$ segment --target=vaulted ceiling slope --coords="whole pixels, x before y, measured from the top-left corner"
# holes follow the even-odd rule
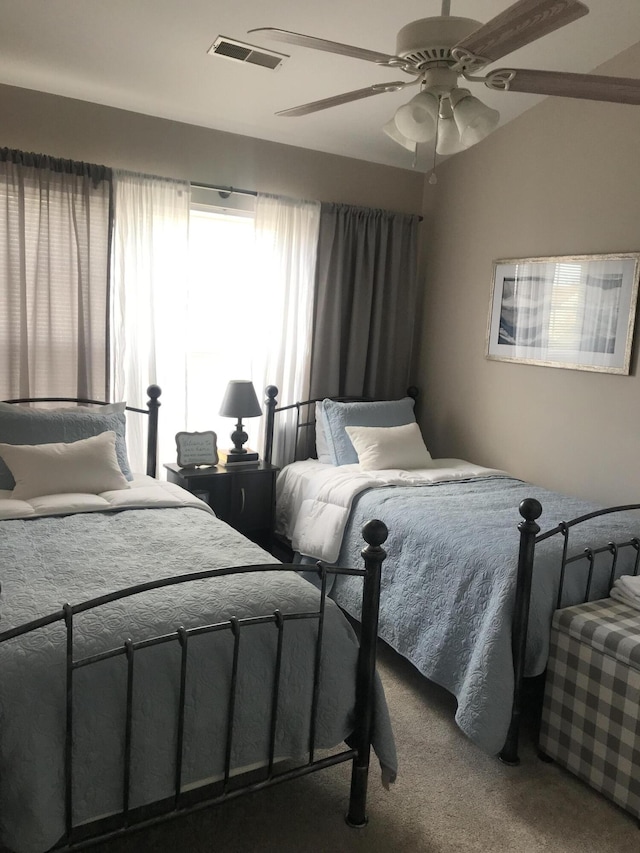
[[[418,89],[389,91],[297,117],[275,115],[280,111],[355,90],[403,79],[398,69],[297,44],[277,42],[265,31],[250,33],[251,29],[273,27],[391,55],[396,53],[396,34],[410,21],[439,15],[450,4],[450,15],[486,22],[513,5],[513,0],[415,0],[373,4],[368,0],[326,0],[322,3],[301,3],[297,0],[247,0],[221,3],[217,0],[24,0],[4,4],[0,37],[0,82],[221,130],[409,169],[413,168],[413,155],[381,130]],[[497,66],[587,73],[640,40],[640,5],[637,0],[585,0],[589,13],[498,60]],[[497,92],[476,83],[473,92],[488,106],[500,112],[500,124],[507,122],[542,99],[537,95]],[[232,42],[224,51],[245,58],[246,51],[232,49],[235,41],[256,46],[260,50],[254,62],[209,53],[219,35]],[[416,169],[426,171],[431,167],[432,142],[419,147]],[[279,53],[287,57],[274,71]],[[640,108],[621,104],[620,110]]]

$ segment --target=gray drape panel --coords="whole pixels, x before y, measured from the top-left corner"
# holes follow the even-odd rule
[[[75,396],[104,399],[108,397],[108,342],[109,264],[112,209],[111,170],[105,167],[4,148],[0,153],[0,398],[20,396]]]
[[[311,397],[349,395],[394,398],[404,395],[409,381],[410,363],[416,317],[418,216],[361,208],[338,204],[322,204],[316,275],[316,296],[311,371]]]

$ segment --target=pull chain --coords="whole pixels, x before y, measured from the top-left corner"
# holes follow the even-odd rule
[[[433,155],[433,162],[432,169],[430,175],[427,182],[431,185],[437,184],[436,165],[436,160],[438,140],[439,122],[439,117],[436,126],[436,133],[434,142]],[[439,110],[438,113],[439,116]]]

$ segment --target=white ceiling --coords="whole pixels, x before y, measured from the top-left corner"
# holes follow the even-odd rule
[[[297,0],[117,0],[3,0],[0,28],[0,82],[231,132],[405,168],[412,168],[412,155],[388,138],[380,128],[415,91],[383,94],[299,118],[275,117],[276,111],[374,84],[403,78],[402,72],[377,67],[372,63],[271,41],[261,34],[246,35],[250,28],[273,26],[393,54],[397,30],[415,19],[441,14],[441,0],[397,0],[385,3],[368,0],[324,0],[314,3]],[[586,0],[590,14],[499,61],[496,65],[580,72],[587,72],[640,40],[640,0]],[[218,34],[288,54],[289,58],[277,72],[206,54]],[[541,99],[534,96],[492,92],[476,83],[473,93],[501,112],[501,122],[508,121]],[[451,0],[451,14],[486,21],[512,4],[511,0]],[[417,168],[428,169],[426,153]]]

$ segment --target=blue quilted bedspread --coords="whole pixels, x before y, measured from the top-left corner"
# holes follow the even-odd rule
[[[389,554],[383,565],[379,635],[430,679],[448,689],[458,700],[456,720],[461,729],[484,750],[494,755],[501,750],[507,734],[513,698],[513,671],[511,651],[511,620],[514,598],[519,540],[519,502],[533,496],[542,503],[541,529],[545,530],[594,509],[593,505],[505,477],[452,483],[440,483],[418,488],[379,488],[362,493],[354,505],[341,550],[339,565],[356,565],[362,548],[358,532],[368,519],[380,518],[391,532],[385,546]],[[551,619],[557,592],[561,543],[558,536],[537,547],[527,654],[527,675],[539,675],[545,668]],[[572,552],[640,533],[640,520],[630,515],[605,516],[587,524],[573,543]],[[331,596],[351,615],[359,616],[354,586],[349,577],[337,577]],[[565,603],[571,603],[585,593],[586,569],[583,562],[567,574]],[[603,563],[597,568],[592,597],[602,597],[607,571]]]

